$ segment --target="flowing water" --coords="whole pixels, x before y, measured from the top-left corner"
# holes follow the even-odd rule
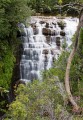
[[[58,59],[58,56],[61,54],[62,50],[62,45],[65,39],[68,46],[68,47],[72,44],[71,39],[76,30],[76,28],[78,24],[78,19],[76,18],[66,18],[63,20],[66,24],[65,28],[62,30],[61,29],[58,24],[58,20],[59,22],[60,20],[54,17],[45,17],[41,16],[43,17],[31,17],[30,24],[31,24],[29,27],[25,27],[24,25],[24,35],[22,36],[23,44],[23,54],[21,58],[20,65],[20,79],[26,82],[29,81],[33,81],[35,79],[40,79],[41,81],[41,73],[43,70],[47,70],[52,67],[54,59]],[[61,31],[63,31],[63,34],[65,33],[65,35],[63,35],[60,34]]]

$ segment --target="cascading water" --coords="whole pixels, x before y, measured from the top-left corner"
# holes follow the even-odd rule
[[[67,42],[70,46],[71,42],[71,38],[72,36],[75,32],[77,24],[78,24],[77,19],[64,19],[66,26],[63,31],[63,34],[65,33],[65,36],[61,34],[61,28],[58,26],[57,21],[59,20],[54,17],[50,19],[48,17],[48,19],[46,18],[42,20],[41,18],[33,17],[31,19],[31,26],[27,27],[29,28],[24,27],[24,36],[22,36],[23,44],[23,53],[20,64],[20,79],[26,82],[29,81],[33,81],[35,79],[41,79],[41,71],[46,70],[52,67],[54,59],[57,59],[62,50],[61,47],[62,42],[63,42],[65,38]],[[74,26],[73,24],[74,22]]]

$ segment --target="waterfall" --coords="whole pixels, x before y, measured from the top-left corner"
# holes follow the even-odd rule
[[[61,53],[62,50],[61,45],[65,38],[69,46],[71,43],[71,39],[73,35],[75,32],[78,22],[77,21],[76,22],[77,18],[75,20],[73,19],[68,18],[64,19],[64,21],[66,24],[66,26],[63,31],[62,30],[58,24],[58,19],[54,17],[50,18],[49,17],[47,18],[42,19],[42,17],[38,18],[39,17],[32,17],[30,23],[31,25],[29,27],[25,27],[23,26],[24,33],[22,37],[23,45],[23,52],[20,63],[20,79],[26,82],[31,81],[33,81],[35,79],[40,79],[41,81],[41,71],[46,70],[47,70],[52,67],[54,59],[58,59],[58,57]],[[63,32],[61,34],[61,31]],[[74,29],[71,29],[72,28]]]

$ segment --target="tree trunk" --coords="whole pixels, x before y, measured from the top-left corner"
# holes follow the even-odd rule
[[[79,40],[80,30],[82,26],[83,28],[83,8],[80,13],[79,23],[76,34],[76,38],[75,43],[73,49],[70,54],[68,59],[67,64],[65,76],[65,86],[68,97],[68,98],[72,105],[74,110],[77,112],[79,109],[79,107],[75,101],[72,95],[70,88],[69,76],[70,72],[71,63],[75,54],[76,51],[78,47]]]

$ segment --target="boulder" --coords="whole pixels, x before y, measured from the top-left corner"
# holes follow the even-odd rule
[[[67,35],[66,34],[64,31],[60,31],[60,35],[63,36]]]

